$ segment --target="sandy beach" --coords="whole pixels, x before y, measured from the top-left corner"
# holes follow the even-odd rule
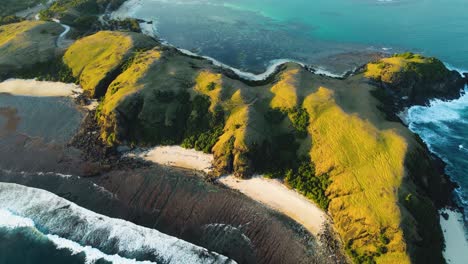
[[[288,188],[278,180],[272,180],[257,176],[247,180],[243,180],[231,175],[220,178],[219,182],[232,189],[237,190],[249,197],[274,209],[290,217],[305,227],[310,232],[315,235],[319,234],[323,224],[327,220],[327,215],[311,201],[295,191]],[[210,154],[205,154],[201,152],[187,149],[177,146],[161,146],[139,154],[130,154],[136,157],[159,164],[197,170],[209,173],[212,168],[213,156]]]
[[[446,209],[441,211],[441,213],[447,213],[449,217],[446,221],[441,215],[440,222],[445,239],[446,247],[443,253],[447,263],[452,264],[463,264],[467,263],[468,257],[468,244],[463,225],[463,217],[461,213]]]
[[[219,182],[232,189],[237,190],[249,197],[266,205],[290,217],[305,227],[310,232],[315,235],[319,234],[323,225],[327,218],[326,214],[319,208],[305,197],[295,191],[288,188],[278,180],[267,179],[261,176],[257,176],[246,180],[239,179],[231,175],[219,179]]]
[[[213,156],[209,154],[205,154],[197,151],[183,148],[179,146],[160,146],[152,149],[148,151],[135,155],[136,157],[159,164],[164,165],[184,168],[191,169],[204,172],[209,173],[212,169]]]
[[[33,79],[29,80],[17,79],[9,79],[5,81],[0,83],[0,93],[5,93],[13,95],[25,96],[42,97],[75,97],[82,93],[82,89],[78,85],[74,84],[68,84],[59,82],[39,81]]]

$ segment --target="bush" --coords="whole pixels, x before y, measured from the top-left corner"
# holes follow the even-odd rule
[[[285,181],[287,185],[297,190],[304,195],[318,204],[322,209],[327,210],[329,204],[329,200],[325,193],[327,189],[331,182],[327,174],[319,175],[315,175],[315,169],[313,165],[310,161],[303,161],[297,170],[288,170],[285,176]]]
[[[73,76],[72,72],[63,62],[61,58],[56,58],[54,60],[42,63],[38,63],[26,69],[20,70],[14,73],[14,78],[31,79],[35,78],[41,81],[49,81],[69,83],[78,83],[78,80]]]
[[[10,16],[0,17],[0,26],[9,24],[16,23],[23,21],[24,21],[24,19],[13,15]]]
[[[293,125],[297,132],[297,136],[301,138],[302,138],[306,137],[308,132],[307,129],[309,125],[309,116],[308,112],[303,108],[297,107],[289,111],[289,116]]]

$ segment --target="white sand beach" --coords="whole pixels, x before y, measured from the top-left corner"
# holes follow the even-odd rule
[[[448,220],[444,219],[441,215],[440,222],[442,229],[445,238],[446,248],[443,254],[448,264],[466,264],[468,261],[468,243],[463,224],[463,217],[461,213],[447,209],[443,209],[440,213],[447,213],[449,216]]]
[[[20,79],[9,79],[5,81],[0,83],[0,93],[5,93],[13,95],[25,96],[42,97],[75,97],[82,93],[83,91],[78,85],[74,84],[68,84],[59,82],[39,81],[32,79],[28,80]]]
[[[249,197],[266,205],[288,216],[296,221],[306,228],[310,232],[315,235],[319,234],[324,223],[327,219],[327,215],[318,207],[302,195],[297,192],[286,187],[281,181],[277,180],[268,179],[261,176],[252,177],[251,179],[243,180],[231,175],[219,179],[219,182],[232,189],[237,190]]]
[[[249,197],[274,209],[290,217],[306,228],[310,232],[315,235],[319,234],[324,223],[327,219],[326,213],[324,212],[312,202],[297,192],[286,187],[281,181],[268,179],[260,176],[256,176],[250,179],[243,180],[231,175],[220,178],[218,181],[231,189],[237,190]],[[160,146],[139,154],[130,154],[130,155],[160,164],[197,170],[209,173],[212,169],[213,155],[203,153],[198,151],[187,149],[177,146]]]
[[[149,161],[160,164],[165,165],[184,168],[191,169],[199,171],[203,171],[209,173],[212,169],[213,156],[205,153],[194,150],[186,149],[179,146],[159,146],[147,151],[140,154],[136,154],[135,156],[143,159]]]

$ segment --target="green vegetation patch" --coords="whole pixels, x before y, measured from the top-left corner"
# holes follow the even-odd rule
[[[66,20],[66,22],[71,22],[81,16],[96,16],[103,13],[107,10],[114,10],[118,8],[125,0],[56,0],[48,9],[41,11],[40,15],[41,19],[47,20],[48,19],[57,18]]]

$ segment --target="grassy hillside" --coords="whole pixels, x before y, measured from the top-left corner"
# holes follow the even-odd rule
[[[3,74],[21,69],[29,68],[39,63],[43,63],[54,59],[56,55],[56,40],[58,36],[63,30],[61,26],[55,23],[42,22],[38,21],[26,21],[18,23],[0,26],[0,69]]]
[[[129,32],[119,32],[103,31],[94,35],[81,39],[73,44],[66,52],[64,58],[65,64],[69,66],[72,71],[74,76],[79,79],[81,86],[93,97],[99,97],[104,95],[109,84],[120,71],[125,61],[134,55],[136,51],[149,48],[156,44],[153,40],[143,35]]]
[[[437,81],[443,79],[449,72],[445,67],[441,61],[435,58],[428,58],[418,54],[408,53],[398,54],[391,57],[382,59],[377,62],[368,64],[365,74],[366,77],[381,81],[387,83],[394,83],[399,81],[399,75],[410,72],[417,75],[422,78],[426,78],[430,81]]]
[[[394,101],[396,104],[396,111],[400,111],[404,108],[416,104],[425,104],[433,98],[453,99],[458,97],[466,82],[457,71],[449,71],[440,60],[430,57],[426,57],[416,54],[408,53],[398,54],[391,57],[382,59],[376,62],[367,64],[365,75],[366,77],[376,82],[386,89],[390,89],[393,93]]]
[[[375,256],[375,261],[382,263],[409,263],[402,231],[399,227],[401,223],[401,218],[398,206],[397,191],[404,176],[404,162],[407,149],[407,142],[393,130],[378,131],[372,124],[361,119],[356,115],[347,114],[337,105],[333,97],[333,91],[325,88],[319,88],[317,92],[310,95],[305,99],[304,104],[311,118],[309,130],[313,138],[311,157],[318,175],[328,173],[332,183],[327,190],[328,195],[331,199],[329,211],[334,220],[335,226],[352,254],[356,256],[356,260],[363,261],[371,260]]]
[[[46,0],[2,0],[0,7],[0,17],[5,16],[13,15],[15,13],[37,5],[41,3],[45,3],[48,1]]]

